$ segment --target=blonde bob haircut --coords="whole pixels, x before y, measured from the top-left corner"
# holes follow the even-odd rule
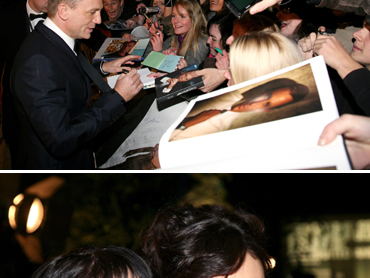
[[[290,39],[277,32],[262,31],[260,32],[253,32],[247,35],[242,36],[235,39],[230,48],[230,70],[234,83],[236,84],[267,74],[276,71],[303,61],[303,57],[299,51],[298,46]]]
[[[185,9],[188,13],[191,21],[191,26],[185,38],[177,55],[184,56],[188,50],[192,49],[196,58],[196,53],[200,44],[206,44],[206,30],[207,22],[199,4],[196,0],[177,0],[175,3],[173,8],[180,6]],[[174,34],[171,44],[171,46],[177,49],[179,45],[178,40],[178,36]]]

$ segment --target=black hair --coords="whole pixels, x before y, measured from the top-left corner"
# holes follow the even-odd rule
[[[89,278],[129,278],[129,274],[131,273],[133,278],[152,278],[151,270],[144,260],[133,251],[126,248],[115,246],[109,246],[105,247],[88,247],[70,251],[55,258],[39,267],[33,275],[32,278]]]
[[[142,238],[141,245],[142,257],[146,259],[153,272],[154,278],[209,278],[220,275],[227,276],[237,271],[243,263],[247,253],[260,260],[266,276],[271,269],[270,259],[263,246],[265,242],[264,226],[260,219],[254,215],[240,210],[232,210],[220,205],[204,205],[197,208],[188,204],[181,206],[169,206],[158,212],[153,222]]]
[[[222,47],[228,51],[229,47],[226,43],[226,40],[232,35],[233,27],[233,23],[235,19],[235,17],[230,13],[226,13],[228,14],[224,14],[216,15],[209,20],[207,26],[207,32],[209,35],[209,31],[212,25],[218,25],[221,35]]]

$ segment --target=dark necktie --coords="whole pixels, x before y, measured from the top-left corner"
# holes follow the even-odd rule
[[[43,13],[41,14],[30,14],[30,20],[32,21],[37,18],[41,18],[46,19],[47,17],[47,13]]]
[[[80,50],[79,43],[78,41],[75,41],[75,45],[74,49],[80,62],[82,67],[85,72],[90,78],[99,88],[101,91],[106,93],[108,92],[112,93],[115,92],[106,82],[104,79],[96,70],[92,65],[81,52]]]

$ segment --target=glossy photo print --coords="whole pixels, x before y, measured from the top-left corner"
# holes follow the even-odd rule
[[[252,85],[209,99],[196,103],[185,119],[179,124],[170,137],[170,141],[172,141],[204,135],[228,130],[255,125],[311,113],[322,110],[320,99],[311,67],[309,64],[296,69]]]

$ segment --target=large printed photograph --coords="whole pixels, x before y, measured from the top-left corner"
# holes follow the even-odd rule
[[[269,122],[288,118],[315,112],[323,110],[311,66],[309,64],[299,68],[252,85],[209,99],[197,102],[189,113],[173,132],[170,137],[170,141],[178,140],[200,136]]]

